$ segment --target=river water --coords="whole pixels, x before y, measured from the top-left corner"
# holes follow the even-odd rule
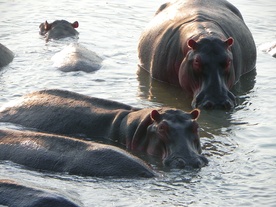
[[[76,1],[72,0],[46,1],[4,1],[0,0],[1,27],[0,34],[0,42],[10,48],[16,55],[14,61],[0,71],[0,106],[28,92],[36,90],[53,88],[66,89],[84,94],[118,101],[138,107],[167,106],[179,108],[185,110],[191,110],[190,103],[180,89],[157,82],[149,80],[147,74],[142,73],[137,76],[137,46],[139,37],[143,29],[153,16],[157,8],[165,1],[157,0],[151,0],[146,2],[141,0],[120,0],[100,1],[90,0]],[[7,162],[0,162],[0,178],[10,178],[18,181],[58,192],[70,198],[85,207],[96,206],[276,206],[276,137],[275,133],[276,121],[276,59],[258,49],[257,69],[257,76],[243,78],[248,83],[233,89],[239,100],[239,104],[232,112],[216,111],[202,111],[199,121],[203,151],[210,161],[209,165],[199,170],[162,170],[152,160],[152,165],[162,175],[153,179],[141,179],[133,180],[123,179],[86,177],[31,171],[20,166]],[[54,41],[47,43],[38,35],[38,26],[47,19],[50,23],[57,19],[65,19],[71,22],[78,20],[80,25],[78,29],[80,33],[78,42],[96,53],[104,59],[103,66],[99,71],[92,73],[77,72],[65,73],[57,70],[53,65],[51,57],[66,45],[68,41]],[[269,0],[230,0],[238,7],[253,35],[258,48],[262,45],[276,40],[276,2]]]

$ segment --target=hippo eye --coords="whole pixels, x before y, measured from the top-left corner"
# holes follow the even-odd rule
[[[196,56],[193,61],[193,67],[195,71],[200,72],[201,67],[202,63],[201,65],[201,60],[199,56]]]
[[[164,121],[160,123],[158,127],[158,131],[161,133],[166,133],[164,132],[168,131],[168,123]]]
[[[232,63],[233,62],[229,59],[227,59],[225,63],[225,68],[227,73],[228,72],[230,71],[230,67]]]

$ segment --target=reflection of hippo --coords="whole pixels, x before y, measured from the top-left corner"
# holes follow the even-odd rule
[[[78,207],[78,205],[77,205],[72,202],[53,192],[49,192],[30,186],[23,185],[11,180],[1,179],[0,182],[0,206],[2,205],[12,207],[66,207]]]
[[[166,108],[153,109],[149,108],[144,109],[134,108],[128,105],[108,100],[90,97],[67,91],[57,90],[43,90],[45,91],[35,92],[28,95],[24,96],[18,105],[4,109],[0,113],[0,121],[14,123],[48,132],[62,134],[82,134],[91,138],[107,138],[123,144],[129,149],[144,151],[151,155],[154,155],[162,158],[165,165],[171,167],[177,167],[181,168],[187,165],[195,167],[203,167],[208,161],[204,156],[200,155],[201,151],[200,140],[198,134],[198,125],[196,121],[200,112],[196,109],[189,113],[174,109]]]
[[[6,66],[7,65],[13,60],[14,56],[13,52],[6,47],[0,43],[0,67]]]
[[[84,141],[67,137],[36,132],[9,130],[0,130],[0,160],[9,160],[15,163],[36,169],[58,172],[66,172],[77,175],[96,176],[145,177],[153,177],[154,175],[150,168],[141,160],[131,155],[123,150],[113,146],[105,145],[87,141]]]
[[[45,23],[41,23],[39,27],[40,29],[40,30],[39,34],[45,36],[47,42],[50,39],[59,39],[63,38],[77,36],[79,33],[74,29],[77,28],[79,25],[77,21],[76,21],[73,23],[69,23],[68,21],[64,20],[57,20],[49,24],[46,20]]]
[[[241,75],[247,73],[255,68],[256,56],[256,47],[252,36],[237,8],[225,0],[181,0],[174,3],[167,3],[162,5],[157,12],[155,17],[148,26],[141,36],[138,49],[140,61],[140,67],[150,72],[153,78],[179,86],[185,91],[193,96],[192,106],[208,109],[217,108],[232,108],[235,104],[235,97],[229,90],[239,79]]]
[[[65,47],[62,51],[55,54],[52,58],[54,62],[54,66],[59,67],[57,68],[64,72],[77,71],[92,72],[97,70],[100,69],[102,60],[97,54],[76,43],[75,44],[71,44]]]

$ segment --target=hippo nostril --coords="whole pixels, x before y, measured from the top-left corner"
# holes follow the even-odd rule
[[[171,158],[173,159],[168,159],[164,160],[164,165],[169,167],[172,168],[184,168],[186,165],[186,161],[185,163],[184,159],[180,158]]]
[[[210,110],[214,108],[214,103],[210,101],[206,101],[202,104],[202,108],[208,110]]]
[[[233,109],[233,104],[228,100],[226,100],[223,104],[223,108],[227,110],[231,109],[232,107]]]

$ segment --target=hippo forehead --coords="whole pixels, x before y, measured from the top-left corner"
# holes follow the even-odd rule
[[[63,20],[55,20],[52,24],[52,26],[63,25],[70,25],[71,27],[71,23],[67,22],[69,21]]]
[[[202,39],[198,41],[198,50],[201,52],[207,53],[210,54],[210,53],[219,55],[220,53],[221,55],[221,51],[225,51],[226,49],[224,42],[221,39],[217,38],[202,38]]]
[[[162,119],[170,120],[176,122],[183,122],[189,120],[191,120],[191,118],[190,114],[185,112],[181,110],[175,109],[163,109],[159,110],[159,111],[161,115]]]

